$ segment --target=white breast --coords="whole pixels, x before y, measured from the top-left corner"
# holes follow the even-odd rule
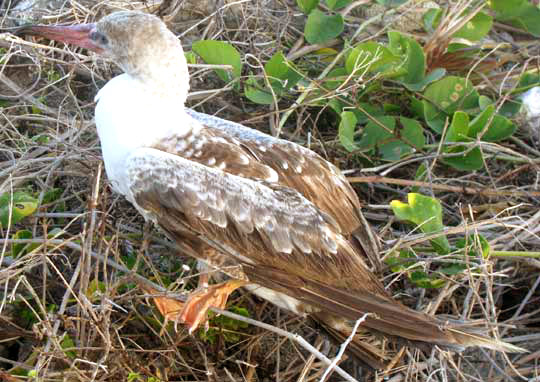
[[[95,113],[96,126],[100,140],[107,175],[116,191],[127,196],[128,192],[126,187],[125,160],[132,151],[138,148],[150,146],[159,139],[175,132],[181,133],[184,129],[190,129],[190,117],[185,113],[182,100],[180,100],[150,91],[139,82],[125,73],[110,80],[98,93],[95,98],[97,102]]]

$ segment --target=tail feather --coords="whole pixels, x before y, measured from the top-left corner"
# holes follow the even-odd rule
[[[458,343],[464,347],[477,346],[497,351],[509,353],[527,353],[528,350],[519,347],[494,338],[490,338],[478,333],[464,331],[459,329],[449,328],[448,330],[450,331]]]
[[[382,336],[360,328],[353,339],[348,345],[347,352],[352,355],[372,369],[380,370],[388,368],[390,363],[396,356],[402,346],[408,345],[428,351],[435,344],[422,341],[408,341],[401,338],[391,338],[383,337],[391,341],[382,340]],[[498,340],[486,337],[481,334],[454,329],[447,329],[454,337],[456,343],[451,345],[445,346],[453,350],[461,350],[468,347],[477,346],[503,352],[516,353],[522,353],[528,351],[518,347]],[[311,315],[337,343],[343,343],[351,334],[354,326],[354,322],[338,317],[323,313],[318,313]]]
[[[382,296],[363,290],[351,292],[329,286],[320,282],[293,277],[279,270],[261,269],[245,267],[250,280],[295,298],[326,313],[340,322],[345,320],[354,321],[361,317],[366,313],[370,314],[361,326],[373,333],[390,337],[396,340],[402,338],[408,343],[421,348],[434,345],[459,351],[471,346],[479,346],[505,352],[522,352],[526,350],[474,332],[448,320],[441,320],[423,313],[411,309],[387,296]],[[369,365],[376,365],[375,359],[382,355],[365,346],[355,345],[361,357]],[[336,326],[331,320],[323,319],[326,325],[336,331],[345,334],[341,324]],[[325,315],[314,313],[319,319]]]
[[[383,267],[379,255],[380,247],[380,243],[378,238],[372,230],[370,225],[359,210],[358,217],[360,224],[352,233],[351,244],[360,249],[359,253],[364,253],[374,269],[380,272]]]
[[[350,294],[341,290],[333,288],[314,282],[309,282],[309,288],[305,288],[307,299],[317,305],[330,310],[329,305],[332,304],[337,307],[341,317],[345,317],[351,320],[355,320],[366,312],[372,313],[374,317],[368,317],[365,322],[365,326],[383,334],[403,338],[414,343],[421,342],[462,351],[465,347],[478,346],[499,351],[513,353],[520,353],[527,352],[527,350],[475,332],[469,329],[462,329],[463,325],[441,320],[423,313],[415,311],[395,301],[373,295]]]
[[[381,347],[371,343],[364,337],[360,337],[356,336],[349,344],[346,351],[371,368],[377,370],[384,369],[386,365],[385,361],[388,357]],[[344,328],[343,325],[339,324],[328,316],[322,315],[313,315],[313,317],[338,344],[344,343],[351,332],[352,328]]]

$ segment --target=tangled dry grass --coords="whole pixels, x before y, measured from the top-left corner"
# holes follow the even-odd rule
[[[163,320],[128,269],[137,269],[141,278],[162,284],[169,279],[168,289],[177,292],[193,288],[197,274],[191,259],[180,254],[160,233],[147,226],[129,203],[111,191],[102,168],[99,146],[93,123],[93,95],[120,70],[77,49],[42,41],[24,40],[7,33],[0,35],[0,193],[22,188],[36,193],[41,203],[38,212],[13,227],[2,227],[0,282],[0,380],[13,381],[36,377],[44,381],[275,381],[317,381],[328,367],[296,342],[255,325],[237,329],[232,342],[221,327],[211,341],[188,335],[181,327],[177,333],[171,324],[163,326]],[[538,250],[539,246],[539,150],[529,136],[519,134],[503,146],[487,147],[493,155],[511,156],[514,160],[490,161],[487,170],[463,175],[441,171],[430,182],[411,183],[416,167],[406,161],[370,168],[358,169],[358,162],[345,154],[336,141],[336,131],[324,127],[326,114],[290,99],[271,108],[252,104],[222,85],[208,68],[192,67],[190,106],[270,133],[286,110],[293,113],[282,134],[288,138],[310,146],[349,173],[361,198],[366,201],[365,214],[378,231],[386,252],[429,240],[425,235],[408,235],[409,227],[395,224],[388,206],[391,199],[403,199],[414,185],[442,200],[450,236],[480,231],[497,250]],[[492,335],[530,350],[529,354],[506,355],[475,349],[457,355],[435,349],[431,355],[405,349],[391,369],[374,375],[345,357],[340,363],[358,381],[505,381],[540,380],[540,322],[539,261],[531,258],[500,257],[473,264],[466,275],[449,279],[444,288],[433,290],[415,288],[401,275],[384,270],[380,275],[393,293],[404,303],[429,313],[447,314],[478,323]],[[304,60],[303,65],[318,65],[308,57],[315,48],[301,39],[303,19],[293,1],[275,0],[222,2],[202,1],[20,1],[10,0],[1,4],[1,27],[9,29],[23,20],[45,23],[70,23],[92,21],[116,9],[139,9],[162,16],[188,49],[192,41],[207,38],[228,40],[246,55],[253,70],[279,49]],[[291,333],[297,333],[331,359],[337,350],[311,321],[288,314],[244,292],[236,293],[229,305],[247,308],[251,318]],[[380,38],[384,25],[372,24],[357,40]],[[23,256],[9,256],[16,243],[35,246]],[[13,233],[25,228],[33,235],[19,242]],[[434,166],[437,158],[417,157],[413,162]],[[364,20],[353,6],[353,28]],[[52,188],[61,194],[48,203],[46,196]],[[433,259],[417,258],[427,268]],[[520,71],[527,60],[511,69]]]

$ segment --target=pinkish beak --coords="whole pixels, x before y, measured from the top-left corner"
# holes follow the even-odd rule
[[[53,26],[39,25],[23,26],[17,30],[17,34],[21,35],[29,34],[44,37],[48,39],[74,45],[83,48],[99,53],[103,51],[90,37],[90,35],[96,28],[96,23],[91,23],[89,24],[82,24],[70,26]]]

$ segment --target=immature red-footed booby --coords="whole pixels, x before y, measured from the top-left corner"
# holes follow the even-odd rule
[[[312,151],[294,143],[273,137],[241,125],[190,110],[184,107],[189,88],[189,75],[181,43],[159,18],[139,12],[117,12],[105,17],[97,23],[74,26],[37,26],[24,28],[26,32],[77,45],[99,53],[117,63],[126,72],[109,81],[98,93],[95,117],[107,174],[114,190],[124,195],[144,216],[157,224],[176,242],[189,244],[199,259],[223,270],[234,280],[195,291],[178,317],[192,330],[206,320],[206,310],[211,306],[223,307],[231,291],[241,285],[282,307],[299,314],[312,314],[336,335],[348,335],[350,322],[370,313],[362,328],[378,335],[405,339],[408,343],[458,349],[476,345],[503,351],[516,351],[520,349],[493,339],[460,330],[458,326],[412,310],[393,300],[365,264],[366,257],[377,258],[372,235],[361,213],[357,195],[337,168]],[[357,339],[357,355],[374,368],[384,365],[385,352],[373,344],[364,343]]]

